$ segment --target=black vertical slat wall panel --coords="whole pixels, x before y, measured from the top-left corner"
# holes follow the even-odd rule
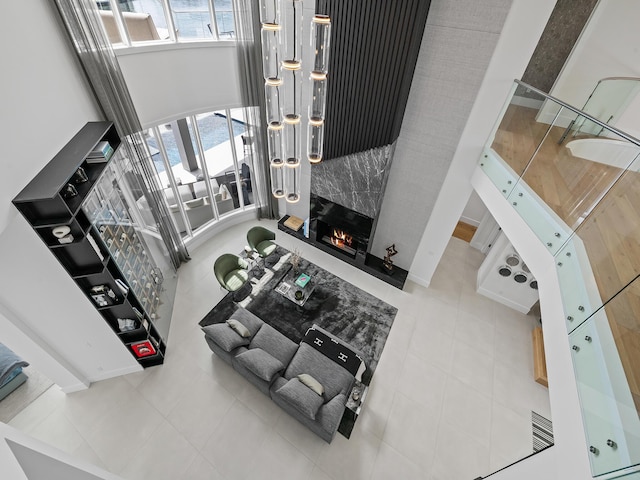
[[[329,15],[332,23],[324,145],[324,156],[326,160],[394,143],[399,134],[425,26],[430,4],[430,0],[317,0],[316,12]]]

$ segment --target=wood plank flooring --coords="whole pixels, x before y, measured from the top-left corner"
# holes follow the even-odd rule
[[[536,122],[537,109],[511,105],[507,110],[495,137],[492,147],[554,211],[567,225],[576,230],[585,245],[601,298],[606,301],[612,298],[640,274],[640,174],[573,156],[566,146],[571,137],[567,138],[562,145],[557,144],[565,129]],[[640,410],[640,278],[607,304],[605,309],[638,410]],[[536,148],[544,140],[536,154]],[[535,159],[530,161],[535,152]]]

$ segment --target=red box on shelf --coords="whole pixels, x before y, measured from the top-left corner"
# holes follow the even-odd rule
[[[156,349],[149,340],[147,340],[140,342],[130,345],[135,354],[139,358],[148,356],[156,354]]]

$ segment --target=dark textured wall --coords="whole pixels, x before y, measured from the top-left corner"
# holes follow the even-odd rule
[[[552,87],[593,10],[599,0],[558,0],[532,57],[522,77],[522,81],[548,93]]]
[[[394,143],[399,134],[431,0],[318,0],[315,11],[331,16],[332,26],[327,97],[327,109],[325,125],[324,158],[328,160]]]

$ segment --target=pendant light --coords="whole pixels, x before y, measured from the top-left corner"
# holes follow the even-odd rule
[[[265,85],[268,151],[272,188],[272,194],[277,198],[285,198],[290,204],[300,201],[302,117],[301,113],[303,78],[302,60],[303,0],[261,0],[260,14],[263,57],[263,73]],[[313,164],[322,161],[323,147],[330,30],[330,18],[325,15],[314,15],[311,24],[311,46],[314,56],[310,79],[310,91],[307,133],[307,159]]]

